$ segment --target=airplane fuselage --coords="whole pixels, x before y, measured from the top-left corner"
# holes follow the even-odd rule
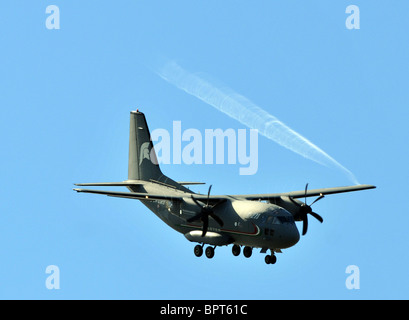
[[[140,200],[147,207],[169,226],[175,230],[185,235],[188,240],[216,245],[236,244],[242,246],[248,246],[274,250],[288,248],[299,242],[300,236],[292,214],[281,207],[273,204],[255,201],[238,200],[233,197],[216,208],[215,214],[224,221],[223,227],[210,218],[208,231],[204,237],[201,236],[203,226],[200,221],[188,222],[186,221],[198,213],[198,207],[190,197],[195,194],[190,191],[181,191],[153,183],[149,183],[142,186],[129,188],[132,192],[163,193],[174,193],[179,196],[183,194],[185,201],[159,200]]]

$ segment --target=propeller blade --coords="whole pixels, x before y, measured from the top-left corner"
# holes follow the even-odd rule
[[[304,202],[306,205],[307,201],[307,196],[308,182],[305,187],[305,200]]]
[[[209,203],[209,199],[212,186],[213,185],[210,185],[208,191],[207,206]]]
[[[321,194],[318,198],[313,201],[310,206],[311,206],[315,203],[325,197],[324,196],[324,195]]]
[[[207,215],[203,215],[202,217],[203,225],[202,237],[204,237],[206,235],[208,228],[208,217]]]
[[[222,228],[224,224],[221,218],[220,218],[213,213],[208,214],[210,215]]]
[[[302,233],[303,237],[307,232],[308,226],[308,218],[306,214],[304,214],[302,219],[303,221],[303,228]]]
[[[195,203],[197,205],[201,208],[203,209],[204,205],[201,203],[196,199],[192,196],[191,197],[192,199]]]
[[[195,221],[201,218],[202,214],[203,215],[201,211],[200,213],[199,213],[192,217],[186,220],[186,221],[190,223],[191,222]]]
[[[315,218],[322,223],[323,223],[323,218],[321,216],[314,212],[310,212],[311,215]]]
[[[219,205],[227,201],[227,199],[222,199],[217,202],[217,203],[212,206],[212,210],[213,209]]]

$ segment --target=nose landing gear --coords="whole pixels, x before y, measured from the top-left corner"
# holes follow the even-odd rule
[[[266,255],[265,258],[265,263],[268,264],[275,264],[277,260],[276,256],[273,254],[271,255]]]

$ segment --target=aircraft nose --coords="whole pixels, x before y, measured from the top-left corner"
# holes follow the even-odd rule
[[[300,239],[300,235],[298,230],[296,226],[293,226],[293,228],[291,228],[291,230],[288,235],[288,240],[291,246],[295,245]]]

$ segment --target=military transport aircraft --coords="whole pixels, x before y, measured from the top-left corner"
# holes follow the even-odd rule
[[[304,190],[284,193],[233,195],[211,195],[211,185],[206,195],[197,194],[188,189],[184,185],[204,184],[197,182],[177,182],[164,175],[159,167],[144,114],[138,110],[130,112],[129,158],[128,163],[128,179],[121,182],[81,183],[76,186],[120,186],[127,187],[130,192],[122,192],[82,189],[72,189],[78,192],[101,194],[114,197],[138,199],[170,227],[183,234],[189,241],[199,243],[194,248],[194,254],[199,258],[203,253],[203,246],[208,245],[205,250],[206,258],[213,258],[216,247],[233,244],[232,249],[233,255],[238,256],[243,245],[243,255],[248,258],[252,255],[253,248],[261,248],[261,253],[271,252],[265,256],[265,262],[273,265],[276,261],[275,253],[295,245],[301,237],[294,221],[303,221],[302,234],[306,234],[308,226],[308,214],[322,223],[324,218],[312,211],[311,205],[323,198],[325,195],[376,188],[371,185],[364,185],[308,190],[308,183]],[[306,201],[306,197],[317,197],[309,206]],[[301,198],[304,202],[297,200]]]

